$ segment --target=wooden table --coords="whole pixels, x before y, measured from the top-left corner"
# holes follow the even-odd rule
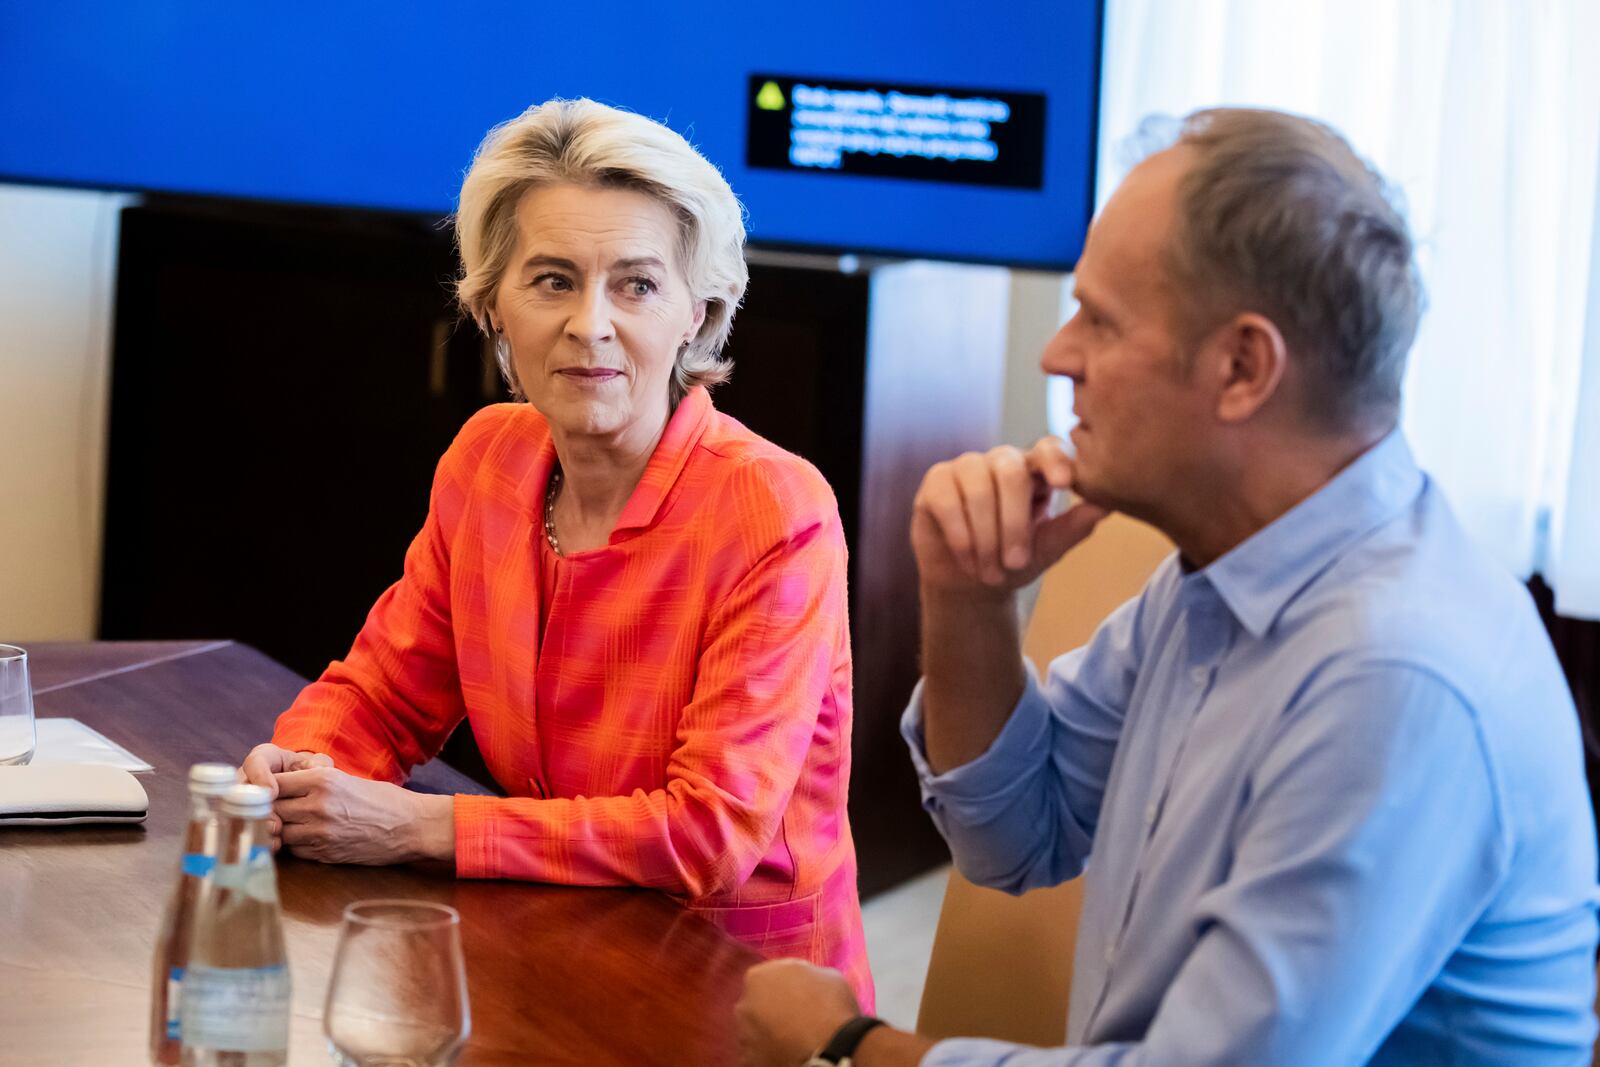
[[[305,681],[249,647],[230,642],[33,644],[30,659],[39,717],[77,717],[155,766],[141,781],[150,797],[150,815],[144,827],[17,828],[0,831],[0,1062],[10,1067],[126,1067],[146,1062],[153,943],[175,872],[186,811],[186,768],[206,759],[239,762],[252,744],[267,738],[274,718]],[[278,866],[294,991],[290,1064],[329,1064],[321,1029],[321,1010],[343,907],[361,898],[402,897],[449,903],[461,912],[473,1031],[461,1065],[518,1064],[719,1065],[737,1062],[730,1012],[756,953],[654,891],[457,880],[448,873],[406,868],[334,867],[286,858]],[[482,792],[472,781],[437,762],[418,769],[413,785],[433,791]]]

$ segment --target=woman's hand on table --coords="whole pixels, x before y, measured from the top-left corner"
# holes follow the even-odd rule
[[[276,773],[277,794],[273,817],[281,822],[280,841],[297,857],[329,863],[381,865],[427,859],[453,860],[455,847],[453,797],[416,793],[396,785],[361,778],[326,764]]]
[[[275,801],[280,793],[276,775],[283,772],[308,769],[314,767],[333,767],[333,759],[325,753],[290,750],[268,742],[254,747],[244,760],[240,770],[240,781],[267,788]],[[275,853],[281,846],[282,820],[274,813],[268,820],[272,848]]]

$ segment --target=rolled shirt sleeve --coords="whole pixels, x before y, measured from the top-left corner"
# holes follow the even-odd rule
[[[1142,656],[1146,593],[1118,608],[1097,631],[1089,644],[1054,660],[1041,687],[1029,662],[1024,692],[1002,730],[982,756],[942,774],[933,774],[924,747],[922,685],[918,686],[902,719],[901,730],[920,780],[924,806],[949,845],[957,867],[974,883],[1016,894],[1076,877],[1087,861],[1113,757]]]
[[[1052,714],[1029,665],[1024,693],[1001,731],[984,755],[939,775],[928,764],[923,731],[922,683],[918,683],[900,726],[920,782],[923,806],[951,848],[952,857],[964,876],[978,884],[1020,892],[1024,888],[1072,877],[1055,869],[1054,859],[1060,850],[1053,820],[1046,813],[1050,774],[1049,746]]]

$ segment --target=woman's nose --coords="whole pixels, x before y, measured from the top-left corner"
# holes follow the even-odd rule
[[[590,347],[612,339],[613,331],[610,302],[602,286],[592,286],[579,294],[576,306],[567,323],[566,332],[575,341]]]

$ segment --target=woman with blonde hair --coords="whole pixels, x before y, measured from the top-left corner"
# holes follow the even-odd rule
[[[491,337],[517,402],[487,407],[468,422],[438,465],[426,523],[408,551],[402,578],[377,601],[349,654],[306,688],[244,764],[247,778],[276,790],[274,829],[294,854],[328,862],[382,864],[429,858],[453,860],[458,876],[662,889],[769,956],[792,956],[843,969],[866,1004],[871,998],[846,805],[850,763],[851,681],[844,540],[835,499],[816,469],[714,410],[708,390],[730,371],[720,354],[747,281],[742,210],[721,174],[676,133],[643,117],[585,100],[550,100],[492,131],[480,147],[462,188],[457,223],[460,304]],[[432,757],[464,717],[505,797],[422,795],[398,787],[414,766]]]

